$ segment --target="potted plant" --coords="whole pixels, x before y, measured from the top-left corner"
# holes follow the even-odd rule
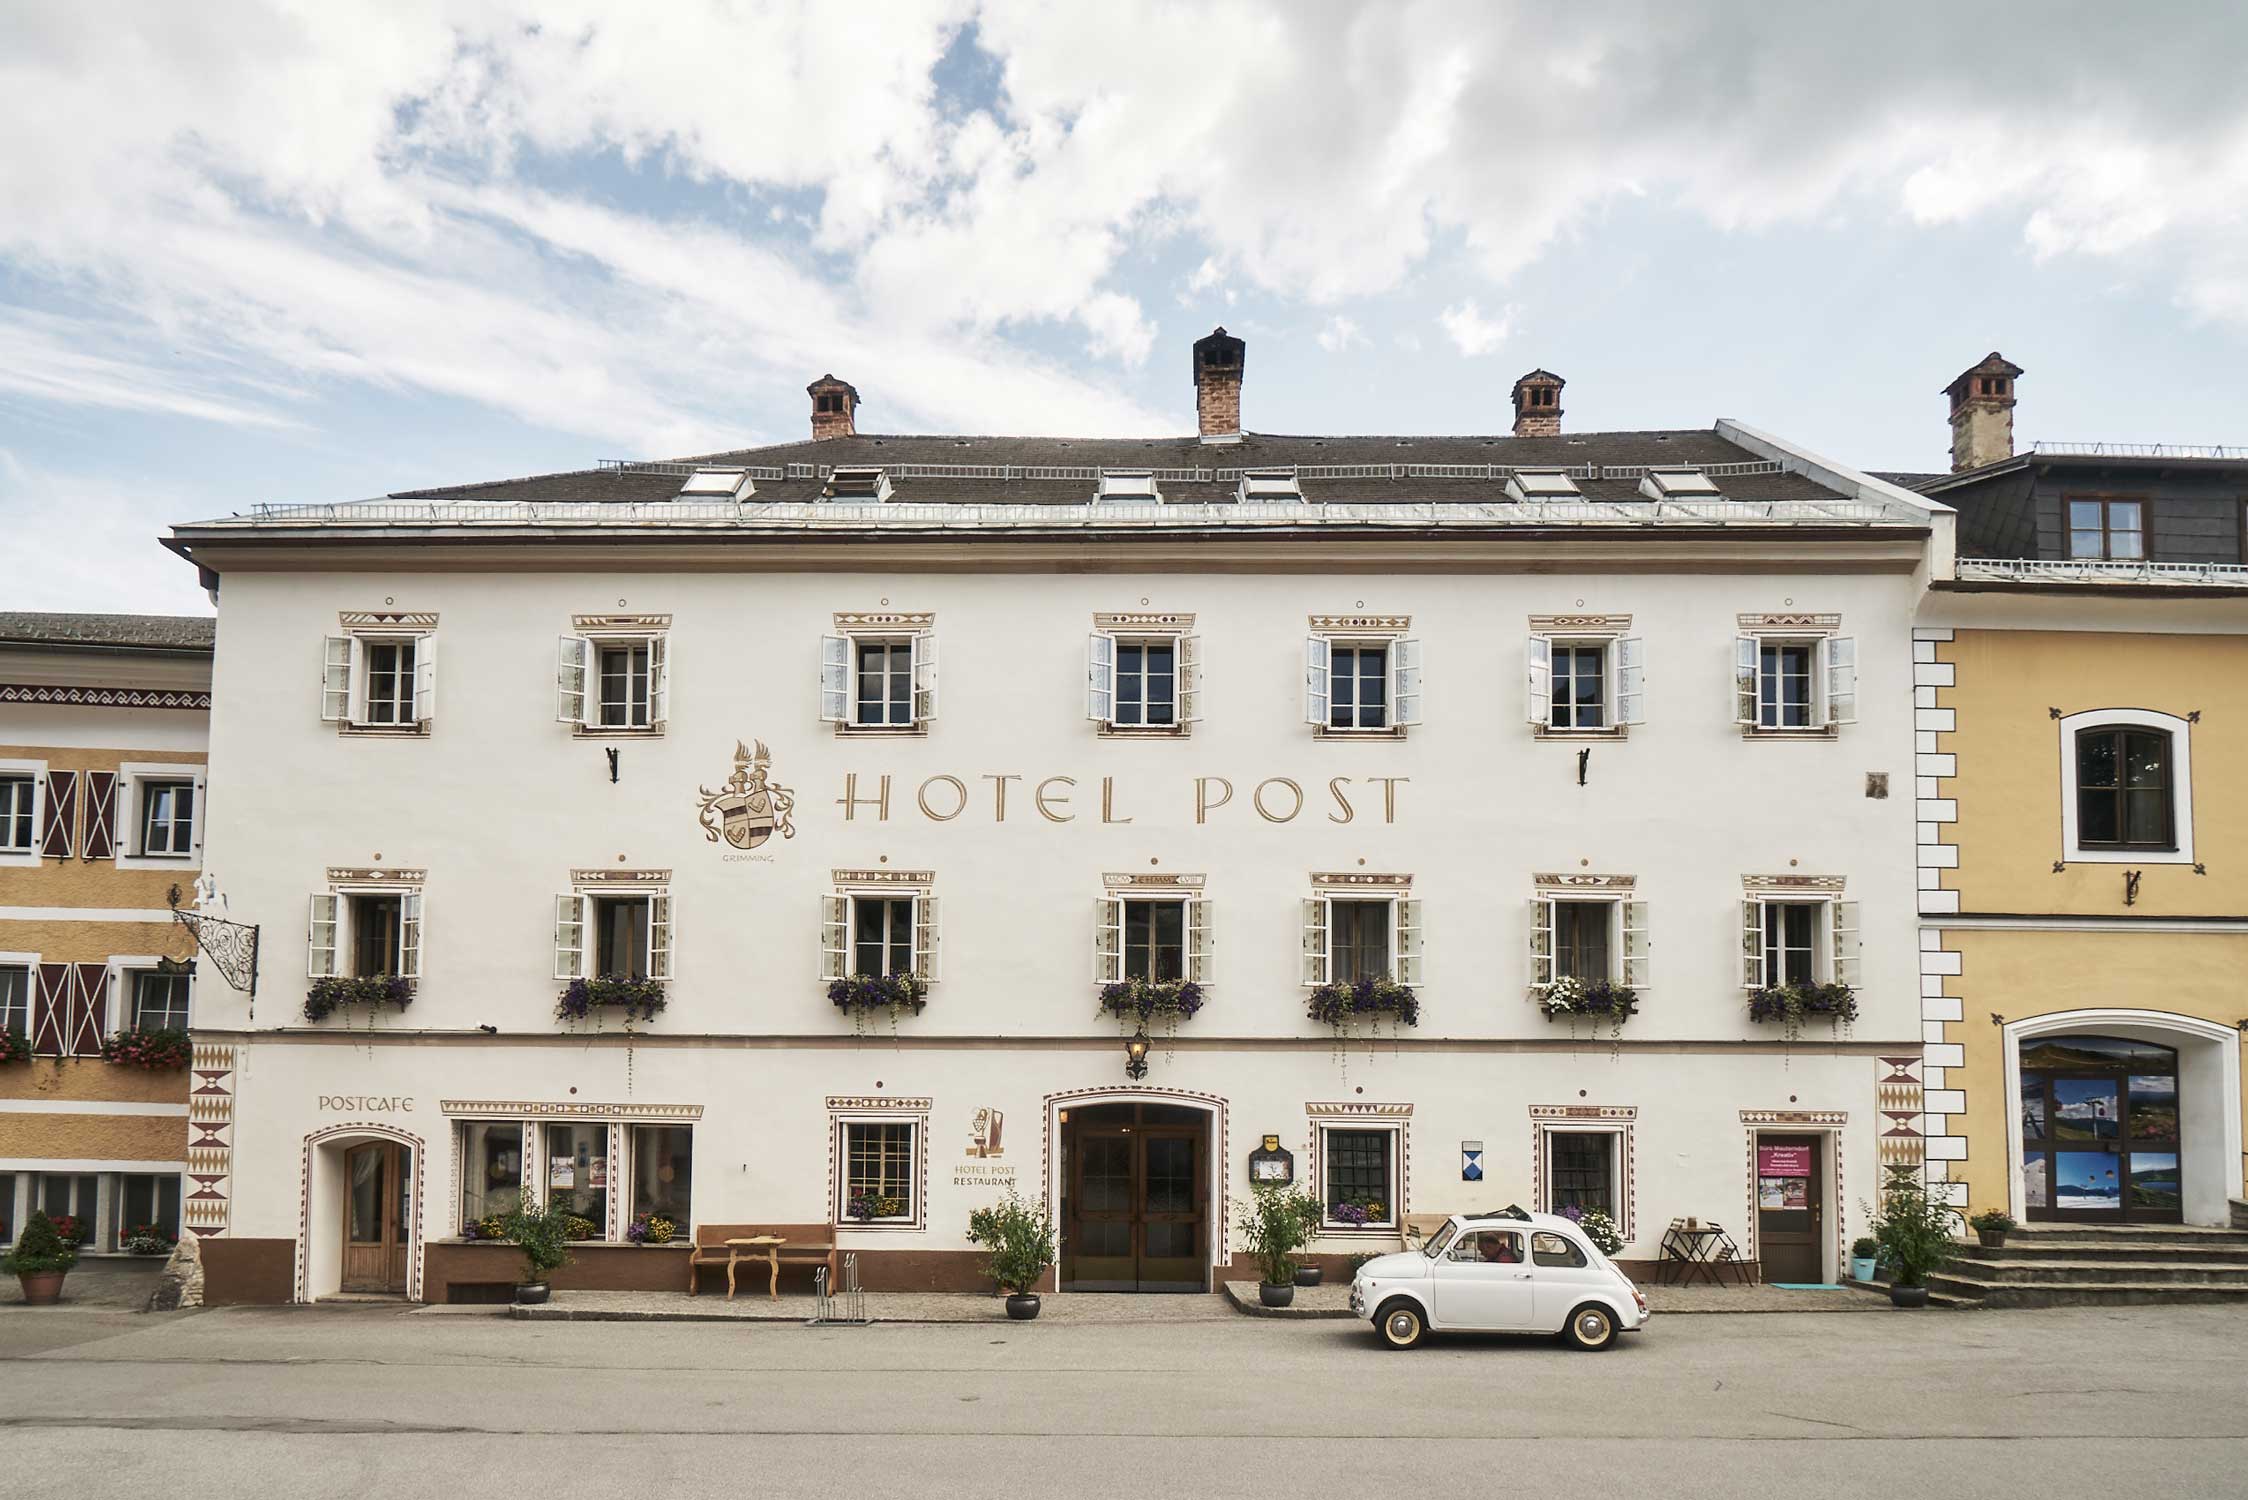
[[[615,1010],[621,1013],[628,1029],[635,1021],[652,1022],[667,1005],[666,985],[663,980],[612,976],[574,979],[560,992],[555,1014],[558,1019],[574,1023],[593,1018],[598,1025],[597,1011]]]
[[[0,1266],[18,1276],[26,1305],[50,1305],[59,1301],[63,1280],[78,1258],[75,1238],[66,1239],[46,1213],[33,1211],[15,1245],[0,1262]]]
[[[1267,1307],[1286,1307],[1292,1303],[1296,1264],[1293,1256],[1309,1240],[1321,1207],[1316,1199],[1292,1189],[1273,1184],[1256,1185],[1242,1215],[1243,1246],[1261,1269],[1260,1302]]]
[[[1821,983],[1770,984],[1754,990],[1750,997],[1749,1013],[1752,1023],[1779,1023],[1787,1046],[1799,1039],[1808,1020],[1828,1019],[1837,1037],[1858,1019],[1858,1007],[1852,987],[1841,982]]]
[[[1339,1035],[1355,1021],[1366,1018],[1377,1025],[1385,1018],[1400,1026],[1417,1026],[1420,1006],[1414,990],[1385,974],[1356,980],[1321,984],[1310,991],[1307,1002],[1307,1016],[1329,1026]]]
[[[560,1204],[550,1202],[544,1205],[524,1205],[503,1217],[504,1236],[518,1246],[524,1261],[523,1277],[516,1288],[515,1302],[526,1304],[546,1303],[550,1294],[549,1274],[572,1261],[569,1245],[573,1229],[584,1223]]]
[[[1877,1241],[1870,1237],[1859,1237],[1852,1244],[1850,1274],[1852,1280],[1862,1282],[1872,1281],[1877,1269],[1880,1247]]]
[[[192,1049],[188,1033],[183,1029],[130,1027],[119,1030],[102,1040],[100,1054],[105,1061],[152,1071],[182,1069],[191,1063]]]
[[[27,1038],[10,1031],[0,1031],[0,1064],[23,1062],[28,1062],[32,1055],[30,1044]]]
[[[625,1232],[626,1241],[638,1245],[662,1245],[668,1243],[677,1233],[677,1222],[669,1216],[653,1212],[636,1213]]]
[[[1926,1276],[1951,1256],[1960,1212],[1930,1195],[1913,1165],[1892,1166],[1879,1210],[1863,1205],[1882,1259],[1893,1268],[1894,1278],[1890,1290],[1892,1303],[1899,1308],[1919,1308],[1927,1305]]]
[[[1305,1216],[1304,1243],[1308,1244],[1317,1237],[1321,1227],[1318,1199],[1309,1193],[1299,1193],[1298,1199]],[[1299,1261],[1295,1270],[1294,1285],[1301,1287],[1316,1287],[1323,1282],[1323,1269],[1320,1265]]]
[[[1620,1036],[1624,1023],[1638,1012],[1639,998],[1632,987],[1603,978],[1587,980],[1565,975],[1549,983],[1531,985],[1531,997],[1548,1021],[1566,1018],[1575,1037],[1580,1019],[1590,1021],[1594,1036],[1605,1026],[1613,1049],[1620,1050]]]
[[[1999,1249],[2004,1247],[2008,1233],[2020,1226],[2003,1210],[1992,1209],[1975,1215],[1968,1220],[1969,1225],[1975,1232],[1981,1247],[1987,1249]]]
[[[826,988],[829,1000],[852,1019],[855,1030],[863,1032],[869,1018],[876,1012],[886,1012],[894,1026],[901,1014],[919,1015],[927,1003],[928,987],[927,982],[912,973],[895,973],[880,976],[858,975],[831,981]]]
[[[1026,1320],[1036,1318],[1042,1305],[1035,1289],[1057,1256],[1056,1231],[1051,1209],[1045,1202],[1029,1203],[1011,1190],[1004,1201],[972,1212],[969,1221],[969,1242],[986,1247],[985,1272],[1007,1295],[1006,1308],[1009,1319]]]
[[[1573,1203],[1562,1208],[1562,1214],[1577,1224],[1588,1240],[1606,1256],[1613,1257],[1624,1249],[1625,1243],[1619,1227],[1608,1213],[1599,1209],[1583,1209]]]
[[[368,976],[328,976],[315,979],[310,984],[303,1013],[308,1021],[318,1022],[345,1006],[362,1004],[377,1008],[387,1004],[402,1011],[415,999],[415,981],[400,976],[384,974]]]

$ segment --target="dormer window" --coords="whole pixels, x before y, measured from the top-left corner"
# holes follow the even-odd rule
[[[740,500],[750,498],[755,492],[754,482],[746,470],[704,468],[695,470],[678,491],[678,497],[684,499]]]
[[[1720,499],[1722,493],[1717,483],[1697,467],[1651,468],[1641,482],[1640,493],[1650,499]]]
[[[1296,469],[1292,467],[1276,468],[1243,469],[1240,477],[1238,495],[1239,501],[1299,502],[1304,499]]]
[[[1112,501],[1122,502],[1139,501],[1161,503],[1163,498],[1152,469],[1102,469],[1099,475],[1095,502]]]
[[[881,502],[888,500],[893,492],[885,470],[877,466],[840,466],[831,471],[830,480],[821,493],[829,499]]]
[[[1515,470],[1507,479],[1505,489],[1509,498],[1516,501],[1555,498],[1581,498],[1581,492],[1572,478],[1562,469]]]

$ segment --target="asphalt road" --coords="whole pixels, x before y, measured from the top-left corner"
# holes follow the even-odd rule
[[[1300,1496],[1313,1491],[1392,1497],[1441,1483],[1467,1495],[1855,1496],[2144,1492],[2180,1500],[2248,1491],[2248,1309],[2140,1309],[1964,1314],[1675,1316],[1604,1355],[1571,1354],[1545,1342],[1449,1341],[1403,1355],[1380,1350],[1358,1323],[1236,1319],[1167,1324],[942,1326],[815,1330],[783,1325],[534,1324],[432,1311],[277,1309],[162,1315],[9,1309],[1,1319],[0,1494],[305,1496],[326,1500],[524,1493],[896,1497]]]

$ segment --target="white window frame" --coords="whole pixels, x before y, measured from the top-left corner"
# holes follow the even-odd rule
[[[127,762],[117,767],[113,863],[117,869],[172,870],[194,869],[200,862],[208,816],[206,767],[200,764]],[[143,835],[144,793],[148,782],[192,782],[194,803],[189,851],[183,854],[149,855],[140,852]]]
[[[1125,937],[1128,926],[1125,908],[1128,903],[1182,905],[1182,981],[1208,985],[1211,981],[1211,927],[1209,898],[1198,889],[1177,891],[1137,891],[1113,889],[1105,892],[1096,909],[1094,956],[1094,981],[1098,986],[1127,980]]]
[[[1337,902],[1388,906],[1389,976],[1397,983],[1417,988],[1423,983],[1425,930],[1421,902],[1404,891],[1347,889],[1319,890],[1302,902],[1300,983],[1308,989],[1333,982],[1333,907]]]
[[[0,847],[0,868],[15,867],[36,868],[42,862],[39,851],[45,807],[48,762],[42,760],[0,759],[0,775],[31,778],[31,828],[29,845],[20,849]]]
[[[1201,720],[1202,674],[1202,638],[1190,630],[1134,626],[1090,632],[1087,653],[1087,717],[1106,733],[1125,735],[1184,735]],[[1170,644],[1174,651],[1172,724],[1120,723],[1116,717],[1122,648],[1127,645]]]
[[[1311,632],[1305,639],[1304,721],[1320,736],[1399,738],[1421,723],[1425,689],[1422,643],[1401,630],[1335,630]],[[1337,725],[1333,723],[1333,658],[1336,650],[1383,651],[1385,684],[1384,723],[1380,725]]]
[[[1588,890],[1558,888],[1542,889],[1529,900],[1529,948],[1531,985],[1535,987],[1553,983],[1558,977],[1559,905],[1608,906],[1608,980],[1644,994],[1651,982],[1651,946],[1646,903],[1630,889]]]
[[[2191,723],[2183,718],[2153,710],[2120,708],[2082,711],[2058,719],[2061,784],[2061,817],[2062,859],[2068,863],[2100,863],[2145,865],[2190,865],[2195,864],[2191,766]],[[2084,848],[2079,844],[2078,779],[2075,746],[2077,731],[2098,728],[2138,728],[2168,734],[2172,749],[2172,815],[2176,849],[2170,850]]]
[[[1532,632],[1526,639],[1525,716],[1534,733],[1544,737],[1618,737],[1645,721],[1645,641],[1621,628],[1611,631]],[[1599,726],[1558,725],[1552,722],[1555,702],[1553,653],[1559,649],[1600,651],[1602,656],[1602,708],[1604,723]]]
[[[820,637],[820,718],[846,733],[923,733],[935,721],[938,709],[938,646],[934,628],[870,628],[844,631]],[[905,725],[863,720],[858,688],[860,653],[866,645],[908,646],[909,718]]]
[[[840,1230],[902,1229],[919,1230],[925,1226],[929,1140],[928,1116],[917,1112],[852,1110],[832,1113],[830,1123],[835,1159],[834,1187],[830,1205],[831,1223]],[[902,1126],[911,1131],[912,1151],[907,1173],[907,1213],[863,1221],[848,1216],[850,1196],[850,1130],[862,1126]]]
[[[862,900],[902,901],[911,903],[910,973],[930,984],[939,978],[940,939],[938,899],[924,886],[841,888],[821,897],[821,980],[827,982],[858,977],[855,969],[857,905]]]
[[[163,959],[155,955],[124,955],[110,957],[105,978],[108,997],[105,1009],[105,1035],[117,1035],[133,1025],[134,992],[140,976],[158,973]],[[188,981],[188,1019],[180,1029],[191,1029],[195,1007],[193,977],[192,972],[176,976]]]
[[[1405,1120],[1394,1118],[1358,1118],[1319,1116],[1312,1119],[1314,1155],[1310,1188],[1319,1195],[1321,1210],[1320,1236],[1348,1237],[1362,1234],[1394,1239],[1401,1228],[1405,1190]],[[1390,1202],[1385,1203],[1386,1217],[1379,1221],[1370,1220],[1363,1228],[1328,1218],[1332,1204],[1327,1175],[1332,1156],[1327,1137],[1338,1131],[1388,1134]]]
[[[352,904],[354,898],[400,898],[400,923],[397,977],[419,983],[422,976],[426,912],[423,889],[418,883],[336,883],[312,894],[308,903],[307,978],[331,977],[372,978],[352,973],[354,947]],[[321,942],[326,928],[326,943]]]
[[[24,1038],[28,1044],[32,1036],[37,998],[37,978],[41,962],[41,954],[33,952],[0,952],[0,968],[22,968],[25,973],[25,987],[23,996]],[[5,1012],[0,1010],[0,1031],[5,1031]],[[7,1175],[0,1171],[0,1179]]]
[[[575,733],[588,736],[661,736],[667,731],[671,660],[670,629],[636,626],[617,629],[587,627],[557,638],[557,722],[571,725]],[[601,687],[600,653],[603,649],[645,647],[647,652],[647,691],[644,721],[629,722],[639,705],[628,701],[626,724],[600,723]]]
[[[407,735],[427,732],[434,722],[436,703],[436,629],[394,625],[355,627],[323,638],[321,693],[321,719],[337,725],[342,732],[376,735]],[[409,643],[415,648],[409,716],[398,722],[377,722],[371,717],[368,695],[371,675],[366,661],[369,644]]]
[[[1559,1214],[1561,1210],[1554,1206],[1555,1139],[1562,1136],[1608,1136],[1613,1206],[1611,1216],[1628,1247],[1633,1237],[1633,1197],[1631,1180],[1627,1170],[1631,1153],[1632,1121],[1569,1122],[1538,1121],[1538,1160],[1537,1205],[1540,1211]]]
[[[1734,721],[1747,737],[1829,737],[1841,727],[1857,723],[1858,671],[1856,639],[1836,629],[1794,629],[1744,630],[1734,638]],[[1810,648],[1810,723],[1802,726],[1766,725],[1762,722],[1766,705],[1762,695],[1761,652],[1766,647],[1804,646]]]
[[[1855,990],[1862,986],[1863,931],[1858,902],[1844,899],[1839,891],[1750,887],[1745,890],[1739,922],[1742,966],[1741,989],[1751,992],[1764,987],[1769,979],[1765,961],[1765,908],[1770,906],[1801,905],[1818,908],[1813,917],[1813,983],[1824,984],[1843,983]]]
[[[676,950],[672,897],[669,885],[614,887],[606,885],[580,885],[555,897],[554,980],[595,979],[598,944],[592,903],[599,900],[643,900],[649,903],[647,981],[671,983]],[[566,934],[574,934],[574,948],[566,940]]]

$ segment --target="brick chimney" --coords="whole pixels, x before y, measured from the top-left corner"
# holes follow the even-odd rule
[[[854,386],[828,373],[806,387],[812,399],[811,427],[813,440],[818,441],[855,435],[855,411],[859,398]]]
[[[1560,393],[1566,382],[1560,377],[1540,368],[1525,374],[1514,385],[1512,394],[1515,415],[1512,435],[1518,437],[1552,437],[1560,435],[1563,410],[1559,405]]]
[[[1245,343],[1219,327],[1192,346],[1199,435],[1204,442],[1236,440],[1242,432],[1240,395],[1245,363]]]
[[[2005,460],[2013,455],[2013,409],[2016,403],[2014,381],[2024,372],[1995,351],[1959,375],[1945,390],[1950,402],[1952,470],[1958,472]]]

